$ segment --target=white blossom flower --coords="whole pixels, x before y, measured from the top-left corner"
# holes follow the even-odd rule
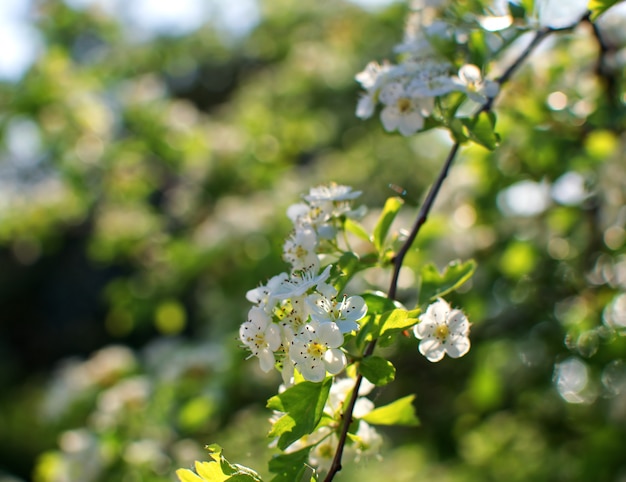
[[[407,91],[413,97],[433,97],[447,94],[455,90],[456,86],[450,74],[451,66],[450,62],[428,58],[426,59],[419,59],[410,62],[411,66],[411,79],[407,85]]]
[[[305,227],[297,229],[288,237],[283,246],[283,259],[291,264],[293,270],[298,270],[303,269],[309,266],[315,266],[319,264],[319,260],[315,250],[317,246],[317,236],[314,230],[310,227]]]
[[[429,115],[434,105],[433,98],[425,98],[413,97],[407,90],[403,83],[395,81],[384,86],[381,91],[380,96],[380,100],[385,106],[381,112],[381,120],[385,129],[390,132],[397,130],[404,136],[408,136],[413,134],[422,128],[424,124],[424,117]]]
[[[340,372],[347,364],[346,355],[338,348],[343,344],[344,338],[338,326],[332,323],[320,323],[312,322],[304,327],[302,331],[298,333],[291,343],[289,354],[295,366],[305,379],[314,382],[319,382],[323,380],[327,372],[334,375]]]
[[[335,322],[343,334],[353,331],[357,331],[360,327],[357,321],[363,318],[367,312],[367,306],[363,298],[359,296],[355,296],[349,297],[345,296],[339,301],[335,298],[330,299],[322,295],[314,293],[307,297],[307,303],[310,309],[311,318],[319,323],[330,322]]]
[[[344,185],[340,185],[333,182],[333,183],[322,185],[316,187],[310,188],[309,194],[304,196],[305,200],[312,204],[327,201],[343,201],[352,200],[360,196],[362,192],[360,191],[352,191],[352,187]]]
[[[273,294],[276,299],[283,300],[299,296],[304,294],[311,288],[326,281],[328,279],[332,265],[328,265],[321,274],[317,274],[317,266],[309,267],[299,270],[294,271],[288,279],[282,281]]]
[[[264,372],[268,372],[274,367],[275,361],[274,352],[280,347],[281,343],[280,332],[278,326],[272,322],[269,316],[261,309],[257,307],[252,307],[248,314],[248,320],[241,325],[239,332],[241,341],[251,350],[251,355],[259,358],[261,368]]]
[[[376,106],[376,97],[375,93],[366,92],[368,93],[361,93],[358,100],[355,115],[359,118],[364,120],[370,118],[374,114]]]
[[[479,103],[483,103],[489,98],[491,98],[498,94],[499,87],[497,83],[483,78],[480,70],[476,65],[470,64],[466,64],[459,69],[458,76],[451,78],[458,90],[462,91],[471,99]]]
[[[370,61],[363,71],[356,74],[355,78],[361,85],[365,89],[369,91],[379,87],[384,74],[389,71],[390,65],[386,63],[381,65],[374,61]]]
[[[373,455],[380,458],[380,451],[383,441],[381,435],[377,432],[375,428],[368,424],[364,420],[359,420],[359,427],[355,435],[356,437],[356,461],[358,462],[361,457]]]
[[[319,238],[330,239],[336,235],[336,229],[331,223],[334,212],[334,207],[332,202],[326,202],[312,205],[307,203],[300,203],[292,205],[287,209],[287,215],[294,225],[297,230],[308,228],[313,228]]]
[[[278,315],[280,319],[279,324],[281,331],[281,337],[285,346],[289,346],[296,333],[300,332],[309,320],[309,308],[306,302],[306,295],[296,296],[284,301],[281,305]]]
[[[459,309],[452,309],[443,299],[438,299],[427,308],[426,312],[419,317],[420,322],[413,328],[416,338],[420,339],[419,352],[432,362],[440,361],[446,353],[453,358],[457,358],[466,354],[470,348],[469,331],[470,325],[466,316]]]
[[[283,272],[271,278],[266,285],[260,286],[247,292],[246,295],[247,300],[255,304],[269,313],[274,309],[276,299],[274,295],[275,291],[285,282],[289,279],[288,274]]]

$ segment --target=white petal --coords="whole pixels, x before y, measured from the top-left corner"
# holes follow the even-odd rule
[[[399,98],[403,97],[405,94],[405,90],[402,84],[398,82],[392,82],[385,85],[382,89],[379,96],[380,101],[387,106],[396,104]]]
[[[375,108],[375,103],[372,96],[367,94],[362,94],[359,99],[357,105],[356,112],[356,116],[361,119],[365,119],[369,118],[373,115]]]
[[[445,353],[445,349],[437,339],[426,339],[421,341],[419,345],[419,349],[420,353],[426,357],[429,361],[434,362],[440,361],[444,357]]]
[[[338,320],[336,323],[340,330],[342,334],[344,334],[349,333],[353,331],[357,331],[360,329],[360,325],[354,321],[346,320]]]
[[[367,311],[367,306],[364,299],[360,296],[353,296],[346,299],[345,302],[342,302],[342,311],[345,317],[345,321],[356,321],[362,319],[366,315]]]
[[[275,362],[274,353],[270,350],[266,348],[259,351],[258,356],[260,362],[260,366],[261,370],[267,373],[273,369]]]
[[[257,307],[252,307],[248,313],[248,320],[254,325],[263,331],[270,322],[270,319],[266,312],[261,309]]]
[[[458,358],[463,356],[469,352],[470,346],[470,342],[469,338],[465,337],[458,337],[454,338],[452,336],[449,340],[449,344],[446,349],[448,355],[453,358]]]
[[[446,303],[443,299],[439,299],[429,306],[427,310],[426,315],[432,317],[438,324],[442,323],[446,321],[451,309],[447,302]]]
[[[448,315],[448,325],[451,333],[456,334],[461,334],[466,335],[469,330],[469,323],[466,316],[459,310],[455,309]]]
[[[409,136],[413,134],[422,128],[424,124],[424,119],[420,113],[416,112],[411,112],[402,116],[398,129],[401,134],[405,136]]]
[[[470,64],[466,64],[459,69],[459,77],[465,84],[478,83],[482,81],[482,75],[480,69],[476,65]]]
[[[296,363],[296,367],[300,372],[305,379],[309,381],[316,382],[320,382],[325,378],[326,374],[326,369],[324,364],[322,360],[317,359],[315,360],[310,360],[306,363],[300,364]]]
[[[276,351],[280,347],[281,343],[280,329],[276,324],[272,323],[266,328],[265,333],[265,339],[268,344],[269,349],[272,351]]]
[[[387,106],[381,111],[380,116],[381,121],[386,131],[391,132],[397,129],[400,123],[401,119],[401,115],[396,106],[392,105]]]
[[[354,407],[353,414],[355,418],[360,418],[364,416],[368,413],[372,411],[375,407],[374,403],[370,400],[364,397],[361,397],[357,399]]]
[[[325,297],[329,299],[334,298],[337,294],[337,290],[331,285],[324,282],[325,283],[321,283],[316,286],[316,290]]]
[[[428,318],[429,319],[425,319],[413,327],[413,333],[417,339],[421,339],[426,338],[433,335],[435,330],[438,325],[432,320]]]
[[[326,351],[323,358],[325,363],[326,369],[329,373],[334,375],[338,373],[343,370],[347,363],[346,355],[340,350],[336,348],[331,348]]]
[[[326,344],[330,348],[337,348],[341,346],[344,342],[344,338],[342,333],[339,327],[334,323],[322,323],[317,326],[316,331],[318,337],[321,342]]]

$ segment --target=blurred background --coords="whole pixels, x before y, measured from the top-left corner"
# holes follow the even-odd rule
[[[267,398],[275,393],[280,377],[263,374],[238,346],[237,331],[248,310],[245,292],[286,268],[280,253],[290,226],[284,210],[313,185],[334,180],[362,190],[370,225],[394,184],[405,188],[407,202],[396,227],[407,230],[451,143],[446,132],[432,131],[409,138],[384,133],[377,119],[361,122],[354,115],[359,89],[353,77],[371,60],[389,59],[394,45],[401,41],[408,4],[393,1],[181,0],[170,2],[156,0],[1,0],[0,11],[0,482],[174,481],[174,470],[205,458],[203,445],[218,442],[229,460],[249,466],[267,476]],[[548,40],[505,88],[496,108],[502,144],[494,153],[477,146],[464,146],[429,220],[408,259],[399,295],[408,305],[417,297],[415,275],[424,263],[476,258],[480,266],[474,279],[449,299],[472,320],[472,350],[464,359],[431,364],[417,353],[417,340],[406,338],[387,349],[398,371],[396,383],[374,392],[377,405],[416,392],[420,428],[386,430],[383,460],[346,461],[338,480],[380,480],[394,466],[394,481],[626,481],[626,337],[626,195],[624,66],[626,61],[623,4],[605,13],[599,24],[605,44],[603,63],[590,25]],[[386,287],[388,272],[374,270],[362,281],[370,288]]]

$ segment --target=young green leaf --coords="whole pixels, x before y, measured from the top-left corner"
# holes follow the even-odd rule
[[[419,420],[416,415],[412,403],[415,397],[414,395],[409,395],[384,406],[376,408],[361,418],[368,423],[375,425],[392,425],[415,426],[419,425]]]
[[[359,223],[349,218],[346,218],[344,225],[345,230],[353,234],[359,238],[363,240],[369,242],[373,242],[370,236],[363,226]]]
[[[462,119],[463,123],[467,129],[470,139],[475,142],[490,150],[494,150],[499,145],[499,137],[495,130],[496,117],[492,112],[480,112],[476,117],[472,118]]]
[[[589,0],[588,5],[588,9],[592,12],[591,16],[591,20],[595,20],[596,18],[621,0]]]
[[[377,222],[373,232],[373,241],[377,251],[381,253],[386,238],[391,225],[404,202],[401,197],[392,197],[387,199],[382,212]]]
[[[417,317],[419,313],[420,309],[409,311],[402,309],[395,309],[385,313],[381,316],[380,327],[380,337],[386,336],[396,332],[404,331],[417,323],[418,321]]]
[[[365,301],[368,307],[368,313],[382,314],[388,311],[394,310],[396,308],[401,305],[395,302],[387,297],[384,293],[380,292],[369,292],[361,295]]]
[[[197,474],[188,469],[180,469],[175,472],[181,482],[261,482],[260,476],[254,471],[238,464],[231,464],[221,455],[222,449],[219,445],[214,444],[207,447],[211,460],[206,462],[195,461],[195,469]]]
[[[465,262],[455,261],[450,262],[441,274],[433,264],[428,264],[423,267],[421,271],[421,286],[419,294],[419,305],[425,304],[437,298],[445,295],[459,287],[472,276],[476,268],[476,264],[474,260],[469,260]]]
[[[392,382],[395,378],[395,367],[387,360],[381,357],[375,356],[370,356],[362,359],[358,367],[361,374],[376,386],[381,386]]]
[[[302,480],[297,476],[304,473],[304,469],[307,467],[306,462],[307,462],[309,453],[313,446],[309,446],[294,452],[288,453],[284,453],[274,456],[269,463],[269,471],[277,475],[271,480],[274,482],[292,482]]]
[[[206,482],[206,480],[213,480],[217,482],[222,482],[226,478],[206,479],[199,476],[189,469],[179,469],[175,471],[180,482]],[[197,464],[201,462],[196,462]]]
[[[375,255],[367,255],[362,258],[356,255],[355,253],[349,251],[342,254],[335,266],[334,265],[335,270],[333,274],[338,274],[335,284],[336,289],[340,292],[344,289],[346,284],[350,281],[355,274],[378,262]]]
[[[268,436],[273,437],[279,436],[278,447],[283,450],[292,443],[305,435],[312,433],[320,421],[332,382],[332,377],[327,377],[323,382],[317,383],[305,381],[300,383],[273,397],[268,400],[267,407],[285,413],[273,426]]]

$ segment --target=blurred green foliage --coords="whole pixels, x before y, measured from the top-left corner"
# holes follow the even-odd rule
[[[362,122],[353,115],[359,88],[352,78],[371,60],[385,58],[400,39],[407,6],[399,3],[371,12],[346,2],[260,1],[261,22],[245,36],[229,37],[210,24],[192,34],[135,41],[119,21],[94,7],[78,11],[56,0],[38,1],[37,25],[45,39],[45,51],[19,84],[0,84],[0,406],[0,471],[39,481],[172,481],[174,470],[205,458],[201,446],[218,441],[229,459],[267,473],[266,403],[280,381],[245,363],[235,335],[248,309],[244,293],[284,267],[280,247],[290,225],[283,211],[312,185],[333,180],[361,190],[373,223],[395,184],[406,191],[406,201],[391,230],[411,227],[417,204],[441,165],[451,142],[447,134],[435,130],[408,139],[384,133],[377,120]],[[400,296],[406,302],[418,300],[413,275],[430,262],[442,267],[451,259],[475,257],[479,267],[471,283],[451,298],[473,321],[471,353],[462,360],[430,364],[418,355],[416,340],[406,339],[386,349],[396,368],[396,381],[377,392],[377,405],[414,393],[421,427],[388,430],[384,462],[345,463],[340,480],[380,480],[394,466],[394,480],[483,481],[615,481],[626,475],[623,442],[626,432],[626,347],[625,112],[624,65],[600,69],[597,45],[588,24],[574,31],[554,36],[508,83],[496,107],[501,144],[493,153],[473,144],[464,148],[402,273]],[[361,281],[363,289],[385,287],[386,274],[373,271]],[[618,63],[619,32],[608,27],[604,34]]]

